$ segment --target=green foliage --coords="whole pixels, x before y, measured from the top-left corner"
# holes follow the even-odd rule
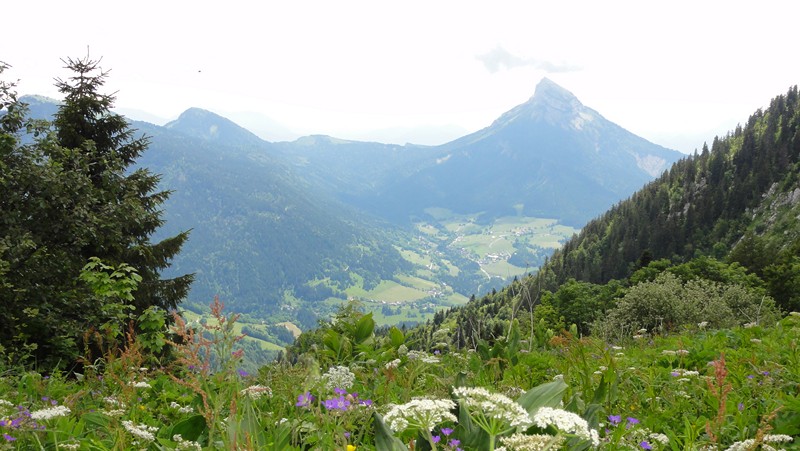
[[[322,363],[339,362],[349,362],[355,360],[364,360],[370,357],[375,350],[374,341],[375,322],[371,312],[365,314],[358,303],[350,302],[342,305],[330,322],[321,322],[318,328],[301,334],[292,346],[287,349],[288,359],[296,359],[300,354],[307,353],[313,356]],[[401,337],[396,336],[399,331],[395,328],[396,332],[391,333],[391,342],[401,341]]]
[[[664,272],[651,282],[643,282],[628,289],[626,293],[608,313],[606,317],[597,321],[592,332],[608,338],[630,336],[645,333],[662,333],[679,330],[684,327],[695,327],[699,324],[712,328],[725,328],[746,324],[772,324],[778,316],[778,311],[773,300],[759,290],[736,284],[725,284],[706,279],[692,279],[685,283],[670,272]]]

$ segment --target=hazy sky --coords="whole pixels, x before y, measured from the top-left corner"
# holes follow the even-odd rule
[[[575,94],[582,102],[623,127],[654,142],[686,152],[746,121],[750,114],[800,81],[798,50],[800,2],[790,1],[568,1],[331,1],[99,1],[27,0],[3,3],[3,38],[0,59],[14,67],[3,75],[6,80],[19,80],[19,94],[40,94],[58,98],[52,79],[69,76],[60,58],[85,56],[102,57],[102,67],[112,70],[106,87],[117,92],[117,107],[142,110],[168,120],[190,107],[200,107],[231,118],[241,112],[257,112],[285,126],[294,135],[316,133],[351,139],[436,144],[489,125],[497,116],[530,98],[543,75]]]

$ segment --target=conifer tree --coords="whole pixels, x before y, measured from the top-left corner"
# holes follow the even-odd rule
[[[66,59],[65,64],[74,74],[66,80],[58,79],[56,85],[65,98],[54,119],[57,141],[62,148],[76,149],[79,155],[78,159],[86,169],[97,194],[95,198],[99,232],[93,242],[86,243],[81,253],[84,258],[97,257],[109,264],[127,263],[137,270],[142,280],[135,294],[135,305],[139,311],[151,306],[173,309],[187,293],[193,277],[188,275],[168,280],[161,280],[158,273],[166,268],[188,237],[188,231],[152,244],[150,238],[163,223],[160,207],[169,195],[169,191],[156,191],[160,177],[141,167],[126,173],[149,144],[149,139],[143,136],[137,138],[125,118],[111,111],[115,99],[113,95],[99,93],[108,74],[99,67],[100,61],[93,61],[88,56],[82,59]]]
[[[0,83],[0,120],[0,262],[0,298],[4,307],[0,312],[0,356],[13,363],[37,362],[40,368],[71,364],[81,351],[83,334],[92,328],[114,319],[105,300],[97,296],[80,277],[82,269],[93,256],[113,267],[129,265],[142,277],[131,299],[124,299],[134,315],[151,306],[173,309],[186,295],[193,276],[189,275],[163,281],[159,274],[179,251],[188,236],[188,231],[152,244],[150,238],[163,223],[161,207],[170,192],[156,190],[160,177],[143,168],[134,168],[135,160],[149,146],[147,137],[137,138],[125,119],[111,111],[115,97],[99,93],[107,76],[89,56],[83,59],[64,61],[74,75],[65,80],[57,80],[57,86],[66,97],[49,129],[27,118],[26,107],[17,100],[12,84]]]

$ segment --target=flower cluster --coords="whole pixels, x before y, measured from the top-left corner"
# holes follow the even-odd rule
[[[513,427],[528,428],[532,423],[530,416],[526,410],[518,403],[504,395],[496,393],[492,393],[485,389],[480,387],[457,387],[453,389],[454,395],[461,400],[463,404],[471,414],[476,414],[488,418],[500,421]]]
[[[189,406],[183,406],[180,404],[174,401],[172,401],[169,406],[173,409],[177,410],[180,413],[190,413],[194,412],[194,411],[193,407]]]
[[[154,441],[155,437],[154,433],[158,431],[157,427],[150,426],[143,424],[136,424],[129,420],[122,421],[123,427],[131,434],[139,439],[147,441]]]
[[[767,444],[776,444],[794,441],[791,436],[779,434],[768,434],[763,436],[761,447],[762,450],[771,451],[776,451],[776,448]],[[743,451],[752,449],[755,444],[755,439],[748,439],[743,441],[734,443],[725,451]]]
[[[54,418],[68,415],[70,413],[70,409],[65,406],[56,406],[53,407],[35,411],[30,413],[30,418],[34,420],[48,420]]]
[[[322,377],[326,388],[331,391],[337,388],[347,389],[351,388],[355,380],[355,376],[348,367],[342,366],[332,366]]]
[[[408,360],[417,360],[421,361],[425,363],[431,364],[440,363],[440,358],[430,355],[425,352],[421,351],[412,350],[407,352]]]
[[[328,410],[339,410],[344,411],[349,410],[352,405],[364,406],[369,407],[373,405],[372,400],[368,399],[363,400],[359,400],[357,392],[350,394],[344,389],[337,388],[333,391],[339,396],[322,401],[322,405]]]
[[[202,451],[202,446],[197,442],[183,439],[183,437],[179,434],[177,434],[172,437],[173,441],[177,443],[176,450],[185,450]]]
[[[542,407],[536,411],[533,417],[533,421],[536,426],[544,429],[551,425],[561,431],[574,434],[577,436],[592,442],[594,446],[599,445],[599,435],[597,431],[589,428],[587,421],[582,418],[577,414],[560,409],[556,409],[548,407]]]
[[[240,395],[247,396],[254,400],[260,399],[263,396],[272,397],[272,391],[270,387],[259,385],[252,385],[240,391]]]
[[[554,436],[543,434],[538,434],[528,435],[520,433],[516,433],[507,437],[501,437],[500,441],[504,446],[507,451],[536,451],[560,449],[565,441],[564,436]]]
[[[456,407],[453,401],[446,399],[436,399],[418,398],[401,405],[392,405],[389,411],[385,414],[384,419],[389,428],[396,432],[400,432],[409,429],[428,431],[433,430],[437,425],[446,421],[457,422],[457,418],[450,411]]]

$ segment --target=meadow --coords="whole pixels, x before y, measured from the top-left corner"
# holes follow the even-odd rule
[[[178,318],[166,336],[170,353],[155,355],[145,352],[140,339],[130,336],[127,344],[83,365],[81,372],[45,374],[8,367],[0,372],[0,449],[163,450],[251,449],[256,450],[491,450],[598,449],[709,450],[800,449],[800,313],[791,313],[776,324],[708,331],[702,323],[677,335],[651,335],[647,330],[621,342],[609,343],[596,338],[579,338],[567,331],[528,335],[515,324],[492,346],[480,342],[476,349],[456,350],[445,344],[449,330],[437,330],[429,349],[417,350],[396,327],[378,337],[372,315],[357,309],[343,309],[323,331],[317,347],[249,373],[240,367],[243,355],[236,315],[224,313],[221,303],[210,306],[216,320],[189,324]]]

